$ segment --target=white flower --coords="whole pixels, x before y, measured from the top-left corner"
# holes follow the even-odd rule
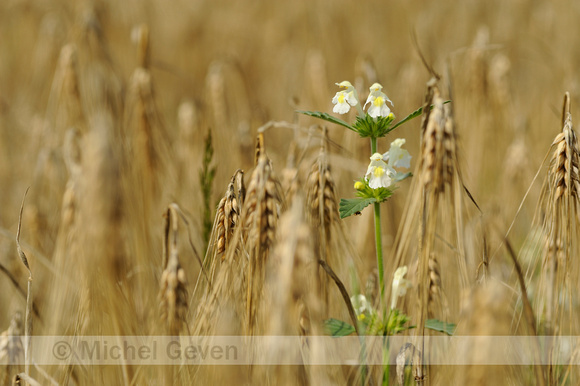
[[[383,117],[387,117],[391,112],[389,108],[386,104],[386,100],[394,107],[392,101],[380,90],[384,87],[378,83],[374,83],[370,88],[370,93],[364,106],[366,109],[366,105],[370,103],[371,105],[369,106],[368,113],[371,117],[375,118],[379,116]]]
[[[411,288],[412,284],[409,280],[404,278],[406,274],[408,269],[406,266],[401,266],[395,271],[392,283],[391,304],[391,309],[394,309],[396,306],[398,297],[403,297],[406,293],[407,289]]]
[[[398,138],[391,143],[391,146],[389,151],[383,154],[383,160],[388,161],[388,166],[391,170],[396,167],[410,168],[410,163],[411,157],[409,153],[406,149],[400,148],[405,144],[406,140],[402,138]]]
[[[358,96],[356,90],[352,84],[348,81],[344,81],[335,84],[338,86],[347,90],[337,92],[331,102],[335,105],[333,108],[333,112],[341,114],[345,114],[349,111],[351,106],[356,107],[360,115],[364,115],[364,113],[358,99]]]
[[[349,112],[351,106],[355,107],[358,103],[352,91],[338,91],[332,100],[332,102],[335,106],[333,108],[333,112],[340,114],[344,114]]]
[[[387,165],[383,160],[383,156],[379,153],[375,153],[370,157],[371,161],[368,167],[365,177],[369,184],[372,189],[376,189],[382,187],[386,188],[392,185],[391,177],[394,173],[394,170]]]
[[[358,314],[356,315],[361,314],[365,312],[366,311],[370,312],[372,309],[370,302],[368,301],[364,295],[360,294],[352,296],[351,297],[351,302],[355,311]]]

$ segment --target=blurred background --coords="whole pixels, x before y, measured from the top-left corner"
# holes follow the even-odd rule
[[[365,100],[370,84],[379,81],[394,104],[393,113],[400,119],[422,105],[430,76],[419,55],[442,76],[441,88],[445,98],[452,100],[461,151],[462,177],[484,214],[504,232],[510,225],[523,197],[561,125],[562,100],[566,90],[571,93],[573,115],[579,95],[580,35],[578,26],[580,3],[574,1],[494,0],[437,1],[397,0],[393,1],[297,0],[287,2],[214,0],[129,0],[123,1],[3,0],[0,4],[0,198],[0,261],[24,287],[27,273],[18,260],[13,241],[22,197],[29,186],[21,239],[38,279],[35,283],[38,304],[46,314],[49,294],[56,284],[50,272],[81,257],[71,250],[66,211],[80,210],[85,221],[76,227],[98,228],[90,220],[102,217],[103,232],[80,249],[100,248],[119,236],[132,256],[149,255],[161,264],[162,212],[174,200],[191,216],[190,233],[198,252],[204,250],[200,178],[205,136],[212,130],[216,171],[211,204],[216,207],[233,173],[240,167],[249,175],[254,162],[254,146],[257,129],[271,120],[298,124],[303,130],[272,128],[265,132],[266,149],[279,176],[288,165],[308,171],[319,151],[321,134],[307,129],[322,122],[296,114],[296,110],[331,111],[337,81],[350,80]],[[352,183],[366,171],[370,150],[367,142],[340,127],[326,124],[330,132],[329,158],[339,197],[352,197]],[[154,155],[152,187],[126,176],[125,171],[142,162],[129,141],[138,112],[144,110],[151,130],[144,140]],[[90,174],[90,146],[106,142],[110,153],[99,160],[122,160],[94,172],[94,194],[86,207],[72,199],[75,193],[75,160],[83,159],[82,175]],[[369,214],[343,220],[368,274],[375,263]],[[383,209],[385,250],[392,245],[410,186],[406,180]],[[0,280],[0,328],[7,327],[15,311],[23,309],[23,300],[4,277]],[[414,168],[419,150],[419,119],[415,119],[378,143],[382,153],[396,137],[406,137]],[[515,245],[520,246],[529,230],[540,190],[538,184],[526,201],[511,236]],[[111,128],[110,142],[84,135],[100,125]],[[190,250],[182,260],[193,279],[199,269]],[[85,136],[84,151],[75,147],[75,136]],[[121,186],[116,194],[110,177]],[[108,123],[101,123],[103,110]]]

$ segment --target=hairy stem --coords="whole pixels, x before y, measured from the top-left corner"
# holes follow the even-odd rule
[[[376,251],[380,291],[381,299],[383,298],[385,286],[384,285],[384,277],[383,258],[382,251],[381,228],[381,224],[380,203],[374,203],[374,211],[375,233],[375,237]],[[377,138],[371,137],[371,154],[377,153]]]

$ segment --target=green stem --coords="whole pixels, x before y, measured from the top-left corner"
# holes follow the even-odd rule
[[[383,258],[382,251],[381,228],[381,224],[380,203],[374,203],[375,234],[376,250],[378,268],[379,276],[379,284],[381,292],[381,299],[383,299],[385,286],[384,285],[384,277]]]
[[[381,228],[381,224],[380,203],[374,203],[374,210],[375,232],[376,253],[378,269],[381,300],[383,300],[385,287],[384,284],[384,275],[383,260],[382,249]],[[377,153],[377,138],[371,137],[371,154]]]

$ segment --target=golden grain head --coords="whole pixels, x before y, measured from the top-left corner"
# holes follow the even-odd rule
[[[444,192],[446,188],[452,185],[455,168],[454,164],[456,155],[456,141],[450,107],[448,104],[444,104],[444,100],[441,96],[439,90],[436,86],[432,86],[432,90],[428,97],[425,106],[434,106],[432,110],[424,115],[421,149],[421,176],[424,186],[428,189],[434,189],[438,192]]]

